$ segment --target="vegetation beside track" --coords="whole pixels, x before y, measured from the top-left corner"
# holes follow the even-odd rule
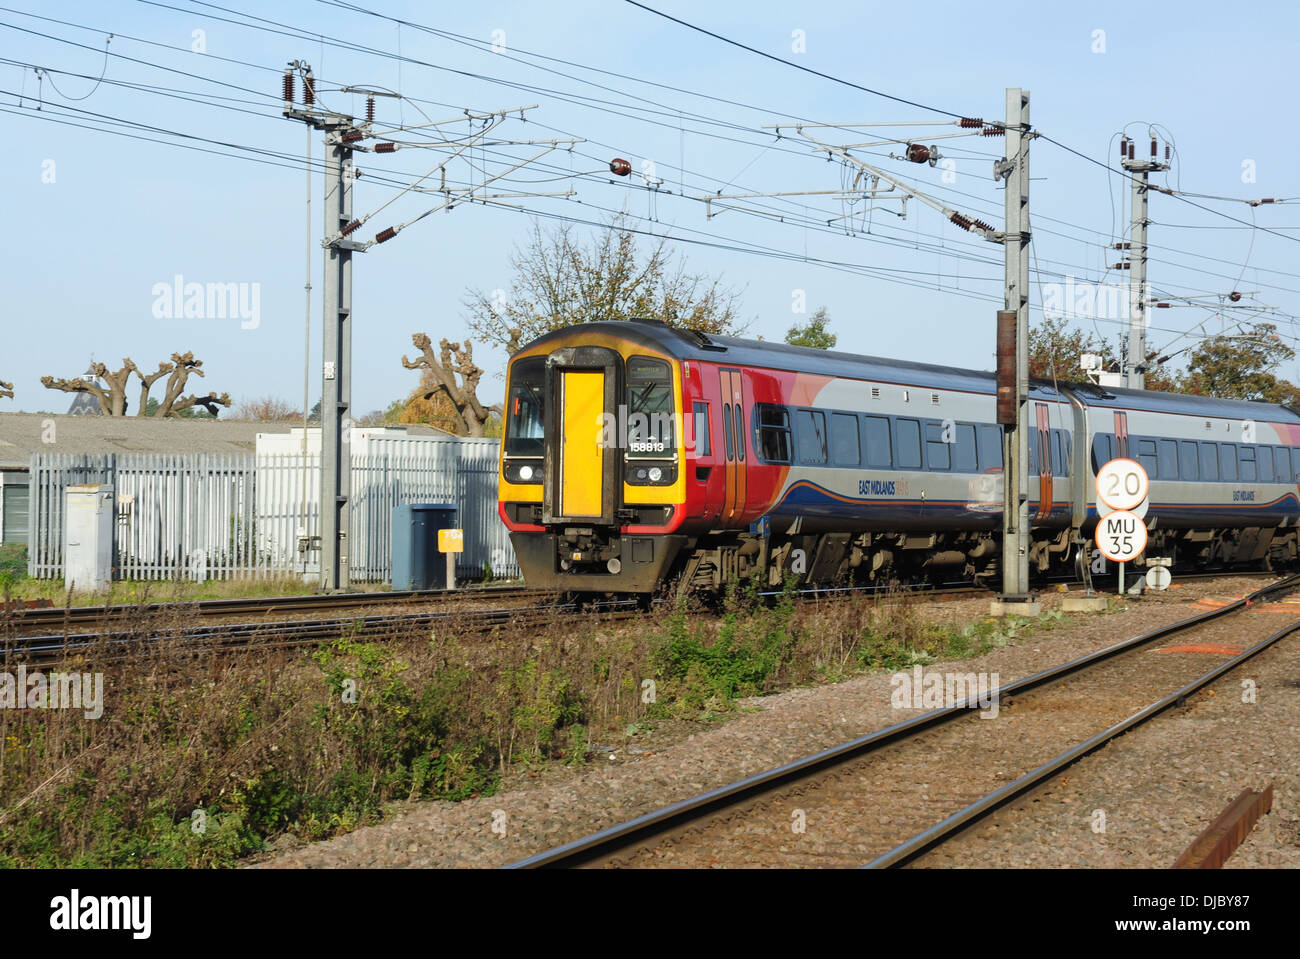
[[[306,656],[283,650],[224,652],[161,642],[143,646],[129,663],[105,670],[104,716],[90,721],[78,710],[0,709],[0,866],[229,866],[283,836],[319,840],[380,819],[393,800],[456,799],[493,792],[505,773],[556,761],[579,765],[590,760],[595,742],[626,744],[664,721],[716,721],[738,712],[737,698],[984,652],[1060,622],[1058,613],[1031,625],[1010,619],[955,627],[935,624],[908,598],[863,598],[797,603],[789,592],[765,606],[744,590],[733,590],[716,616],[682,605],[653,621],[585,622],[580,629],[561,615],[545,626],[506,627],[486,638],[450,624],[382,644],[347,636]],[[71,669],[94,673],[99,650],[90,648]]]

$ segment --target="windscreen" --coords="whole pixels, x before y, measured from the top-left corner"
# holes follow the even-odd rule
[[[505,452],[507,456],[540,457],[544,455],[545,357],[530,357],[515,362],[511,368],[505,432]]]

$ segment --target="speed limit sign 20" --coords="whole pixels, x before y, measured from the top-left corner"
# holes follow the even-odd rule
[[[1149,479],[1145,469],[1138,463],[1128,458],[1118,458],[1108,462],[1097,472],[1096,485],[1098,499],[1111,510],[1125,511],[1134,509],[1146,499],[1149,491]]]

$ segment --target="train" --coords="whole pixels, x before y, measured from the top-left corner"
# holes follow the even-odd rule
[[[591,322],[557,330],[528,343],[508,360],[498,505],[527,584],[577,595],[715,591],[751,576],[764,586],[823,587],[939,580],[990,583],[1000,574],[1003,434],[996,417],[996,373],[700,333],[649,320]],[[1029,391],[1029,570],[1036,577],[1099,567],[1092,537],[1098,520],[1095,474],[1111,458],[1132,457],[1149,473],[1148,546],[1135,565],[1156,557],[1184,569],[1271,568],[1295,563],[1300,532],[1300,412],[1282,405],[1033,379]]]

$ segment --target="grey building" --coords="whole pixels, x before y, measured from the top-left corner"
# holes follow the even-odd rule
[[[98,454],[121,453],[255,453],[257,433],[286,433],[296,425],[291,422],[255,422],[202,418],[166,418],[112,417],[97,415],[26,413],[0,413],[0,544],[26,544],[28,537],[29,458],[35,453]]]

